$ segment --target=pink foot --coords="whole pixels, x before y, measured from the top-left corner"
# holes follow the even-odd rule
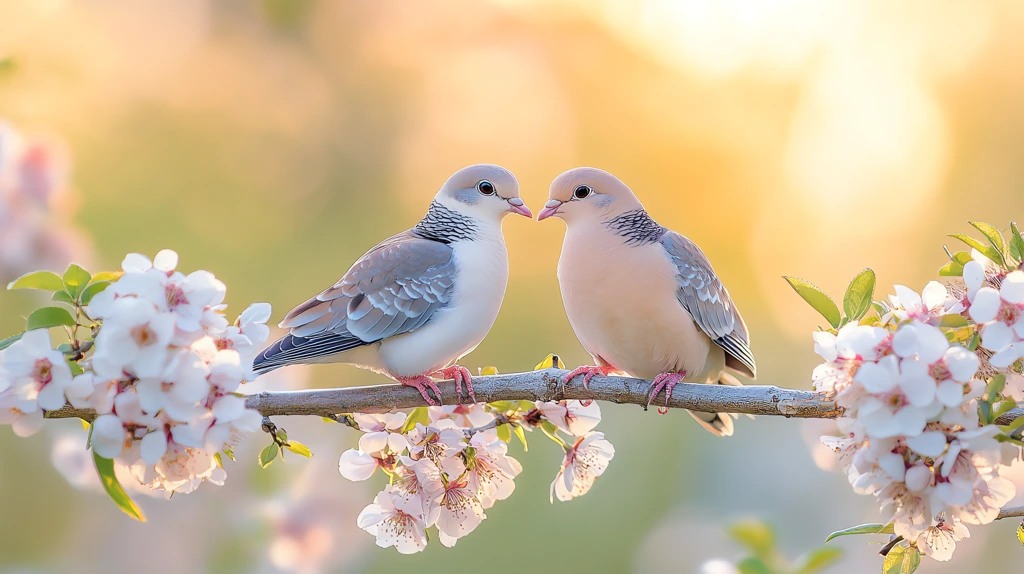
[[[584,389],[589,390],[589,384],[592,378],[597,375],[606,376],[615,369],[610,366],[581,366],[567,373],[562,379],[561,382],[563,386],[579,375],[584,374],[583,385]],[[589,399],[580,401],[583,406],[589,406],[593,401]]]
[[[395,377],[399,382],[404,385],[413,387],[417,389],[428,405],[435,406],[440,405],[440,401],[442,396],[440,391],[435,382],[426,375],[420,375],[411,377]],[[438,399],[437,402],[430,397],[427,391],[428,388],[433,390]]]
[[[446,379],[450,379],[455,382],[460,404],[462,399],[463,393],[462,387],[464,382],[470,398],[473,403],[476,403],[475,393],[472,384],[472,376],[470,372],[467,368],[458,365],[454,365],[438,371],[434,374]]]
[[[648,407],[658,395],[664,390],[666,395],[664,407],[659,407],[658,412],[663,415],[668,413],[668,403],[675,385],[683,380],[686,375],[685,371],[678,373],[663,373],[657,376],[652,382],[649,396]]]

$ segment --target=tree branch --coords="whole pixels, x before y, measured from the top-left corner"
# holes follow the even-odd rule
[[[822,393],[769,386],[732,386],[680,383],[675,388],[667,406],[697,411],[807,418],[837,418],[842,412],[832,399]],[[589,391],[583,388],[580,376],[563,386],[560,379],[568,371],[549,369],[541,371],[474,377],[473,382],[478,402],[493,402],[503,400],[551,401],[592,399],[620,404],[647,406],[650,380],[598,375],[591,380]],[[392,410],[425,406],[425,402],[416,389],[396,384],[374,386],[290,391],[268,391],[246,397],[246,405],[266,416],[289,416],[300,415],[330,417],[342,413],[380,413]],[[48,418],[82,418],[90,421],[95,415],[90,411],[67,407],[46,413]],[[444,404],[455,404],[457,400],[454,382],[446,381],[439,384],[443,394]],[[1024,414],[1024,409],[1016,408],[1000,416],[996,423],[1005,425]],[[662,394],[655,404],[663,405],[665,400]]]

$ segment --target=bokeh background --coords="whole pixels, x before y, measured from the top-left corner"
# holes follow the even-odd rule
[[[252,301],[271,301],[276,318],[338,277],[376,241],[415,224],[444,178],[464,164],[498,162],[518,175],[527,205],[540,208],[550,179],[567,168],[590,164],[614,172],[632,186],[658,221],[695,239],[707,252],[747,318],[762,383],[807,388],[815,360],[809,334],[820,321],[781,280],[783,273],[806,277],[837,296],[865,265],[876,269],[883,291],[898,282],[920,290],[943,262],[944,234],[967,229],[966,220],[988,220],[1005,229],[1013,217],[1024,218],[1024,59],[1019,51],[1024,5],[1012,0],[876,1],[854,0],[545,0],[332,2],[303,0],[140,2],[20,0],[0,4],[0,117],[30,137],[52,143],[50,159],[66,169],[68,191],[52,206],[74,223],[75,257],[99,268],[115,269],[125,253],[176,249],[185,269],[209,269],[228,284],[228,301],[237,313]],[[551,506],[547,491],[561,454],[537,434],[528,453],[515,495],[488,512],[489,520],[451,551],[436,544],[412,558],[373,547],[372,538],[354,527],[355,517],[381,485],[346,483],[336,471],[337,456],[358,439],[354,431],[305,419],[279,421],[317,455],[257,470],[257,437],[229,468],[229,483],[165,501],[137,495],[151,522],[137,525],[113,508],[83,467],[80,427],[66,420],[25,441],[0,428],[0,571],[381,572],[523,571],[694,572],[705,560],[738,555],[721,530],[735,518],[758,516],[777,526],[783,550],[792,556],[819,544],[833,530],[879,518],[874,500],[855,495],[814,438],[820,431],[792,419],[740,420],[733,438],[712,438],[680,411],[661,417],[634,407],[606,405],[601,427],[617,448],[616,459],[588,497]],[[562,311],[555,273],[563,226],[509,218],[505,225],[511,263],[510,288],[492,334],[463,364],[525,371],[551,351],[573,366],[587,361]],[[951,564],[925,563],[928,573],[1017,571],[1023,551],[1014,538],[1015,521],[973,528]],[[382,379],[348,366],[287,369],[258,388],[297,388],[377,384]],[[27,292],[0,293],[0,335],[11,334],[38,300]],[[866,538],[846,539],[846,559],[831,572],[877,572],[879,559]]]

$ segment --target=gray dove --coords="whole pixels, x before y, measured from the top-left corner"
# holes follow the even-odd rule
[[[551,182],[548,201],[537,220],[555,217],[562,219],[567,227],[558,267],[558,277],[565,309],[574,332],[597,366],[583,366],[566,375],[564,382],[583,374],[585,387],[594,375],[617,373],[653,380],[648,405],[664,390],[667,404],[674,386],[680,382],[740,385],[734,374],[755,378],[756,369],[746,326],[736,306],[705,255],[691,240],[656,223],[633,193],[620,179],[599,169],[584,167],[564,172]],[[728,414],[689,413],[708,430],[720,436],[733,434],[733,420]]]
[[[262,351],[253,363],[258,374],[292,364],[337,362],[346,363],[384,374],[419,391],[428,404],[438,404],[427,393],[429,387],[440,400],[440,392],[431,375],[455,380],[460,397],[463,383],[475,402],[471,373],[455,363],[478,346],[496,320],[508,280],[508,258],[501,227],[502,221],[510,212],[532,218],[532,214],[520,198],[518,181],[509,170],[493,165],[474,165],[456,172],[440,188],[423,219],[415,227],[386,239],[361,257],[337,283],[290,311],[279,325],[291,331]]]

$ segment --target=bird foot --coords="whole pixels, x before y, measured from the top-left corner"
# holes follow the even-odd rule
[[[459,365],[453,365],[435,373],[435,376],[439,376],[444,378],[453,380],[455,382],[458,395],[458,399],[461,405],[463,393],[462,387],[464,382],[470,398],[473,403],[477,403],[472,382],[472,375],[468,369]]]
[[[396,377],[397,381],[404,385],[413,387],[417,389],[429,406],[439,406],[441,403],[442,395],[436,383],[426,375],[419,375],[411,377]],[[436,401],[430,397],[427,391],[428,388],[433,391],[437,398]]]
[[[564,386],[574,378],[580,375],[584,375],[583,384],[584,389],[589,390],[589,385],[590,381],[594,376],[599,375],[606,376],[615,369],[609,366],[581,366],[566,374],[561,380],[561,383],[564,391]],[[588,406],[593,402],[591,398],[580,401],[583,406]]]
[[[664,389],[665,393],[665,407],[658,407],[658,412],[663,415],[668,413],[668,403],[673,391],[674,387],[685,378],[686,372],[681,372],[677,373],[663,373],[657,376],[652,382],[648,403],[649,407],[654,400]]]

